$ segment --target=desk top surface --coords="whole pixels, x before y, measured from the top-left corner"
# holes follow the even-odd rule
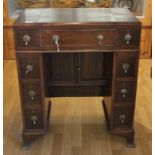
[[[100,25],[115,24],[119,25],[120,24],[130,23],[131,24],[135,24],[139,23],[138,19],[133,15],[131,14],[129,10],[121,8],[58,8],[46,8],[42,9],[27,9],[23,10],[23,11],[17,20],[15,24],[15,26],[29,25],[36,25],[34,24],[45,25],[51,24],[56,25],[82,25],[80,24],[87,25]]]

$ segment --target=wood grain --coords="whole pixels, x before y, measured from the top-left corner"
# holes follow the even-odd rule
[[[140,47],[141,53],[141,58],[150,58],[151,57],[152,49],[152,28],[142,28],[141,35],[141,43]]]
[[[143,28],[142,26],[141,41],[141,58],[149,58],[151,57],[152,49],[152,0],[147,0],[145,6],[145,12],[144,17],[139,20],[142,22]]]
[[[3,3],[3,59],[7,60],[8,59],[15,59],[15,55],[14,40],[13,25],[15,21],[15,19],[9,17],[8,11],[8,7],[7,0],[4,0]]]
[[[32,144],[32,148],[26,152],[21,150],[21,140],[22,125],[20,104],[18,84],[17,71],[16,66],[16,62],[12,60],[8,61],[4,61],[4,154],[12,155],[12,151],[16,155],[27,155],[31,154],[44,155],[86,155],[99,155],[103,154],[110,155],[130,155],[128,154],[137,155],[142,155],[151,154],[152,138],[152,123],[152,81],[150,77],[151,59],[145,60],[141,59],[140,62],[138,84],[137,97],[136,101],[135,122],[135,129],[136,133],[135,137],[136,149],[131,149],[127,148],[124,139],[114,136],[108,134],[107,130],[105,125],[104,116],[101,105],[102,97],[95,97],[89,98],[85,97],[71,98],[53,98],[52,101],[53,104],[49,134],[39,139],[34,143]]]
[[[4,27],[3,30],[3,34],[4,32],[3,37],[3,41],[4,39],[3,46],[4,46],[3,53],[3,58],[6,59],[15,59],[15,50],[14,35],[13,28],[12,26],[10,27]]]
[[[152,0],[147,0],[145,4],[145,8],[144,17],[139,20],[143,23],[143,26],[151,26],[152,24]]]

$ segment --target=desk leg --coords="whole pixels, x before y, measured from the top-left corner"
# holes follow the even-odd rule
[[[46,97],[45,90],[44,69],[43,58],[42,54],[36,53],[24,54],[26,53],[18,53],[17,56],[17,62],[20,91],[23,120],[23,147],[21,147],[25,150],[28,149],[31,143],[38,138],[46,134],[48,130],[50,113],[51,104],[49,100],[50,99]]]
[[[105,121],[106,121],[107,128],[110,134],[111,134],[122,137],[126,139],[128,148],[135,148],[134,137],[134,132],[133,128],[132,130],[121,131],[117,130],[116,131],[111,129],[110,124],[111,124],[110,120],[110,116],[109,116],[107,108],[104,100],[103,99],[102,104],[103,108],[105,117]]]
[[[135,102],[136,92],[137,79],[138,59],[138,52],[134,51],[133,52],[129,51],[131,52],[124,52],[114,53],[113,60],[113,68],[112,87],[112,91],[111,96],[108,96],[104,97],[104,101],[102,102],[106,120],[107,125],[109,132],[109,133],[125,138],[127,142],[129,148],[133,148],[135,147],[134,140],[134,131],[133,127],[134,117]],[[123,68],[127,67],[128,69],[127,71]]]

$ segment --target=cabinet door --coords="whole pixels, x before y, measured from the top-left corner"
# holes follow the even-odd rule
[[[111,78],[112,72],[112,54],[102,53],[98,53],[100,52],[94,53],[94,52],[92,53],[81,53],[79,58],[80,66],[80,82],[87,82],[91,84],[105,84],[106,80],[107,79]],[[108,66],[108,70],[107,68]]]
[[[74,70],[75,66],[75,58],[74,54],[70,53],[53,53],[55,54],[48,55],[49,63],[48,69],[49,75],[48,79],[50,80],[51,84],[62,84],[73,83],[75,80],[75,68]]]

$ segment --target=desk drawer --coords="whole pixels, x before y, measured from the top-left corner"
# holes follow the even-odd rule
[[[104,29],[102,30],[93,29],[89,30],[50,30],[42,30],[40,33],[40,46],[46,48],[55,50],[56,48],[56,47],[53,41],[53,36],[59,36],[59,41],[60,49],[62,49],[66,47],[89,47],[87,46],[92,47],[112,46],[116,45],[118,36],[117,31],[114,29]]]
[[[134,52],[134,53],[132,52],[128,53],[130,52],[126,53],[119,53],[119,51],[116,55],[116,76],[119,77],[135,77],[136,75],[136,71],[138,59],[138,52]]]
[[[23,84],[23,89],[24,103],[24,104],[28,105],[31,104],[35,105],[33,104],[40,104],[41,102],[41,94],[40,90],[41,92],[40,85],[41,84],[36,83],[38,84]]]
[[[40,55],[36,54],[19,54],[17,55],[19,60],[19,65],[21,76],[22,78],[29,79],[35,79],[40,78]]]
[[[119,38],[120,46],[123,46],[124,48],[139,47],[140,41],[140,29],[137,29],[131,28],[129,29],[120,29],[119,32]]]
[[[29,130],[34,129],[42,129],[43,127],[43,123],[42,119],[41,115],[42,117],[41,113],[42,114],[41,110],[36,109],[38,110],[32,110],[28,109],[30,110],[25,110],[25,123],[26,129],[31,129]]]
[[[26,30],[26,29],[22,30],[19,30],[15,32],[16,40],[16,47],[19,48],[29,49],[33,48],[31,49],[38,47],[39,45],[39,34],[37,30],[33,29],[29,30],[31,29]]]
[[[115,101],[118,102],[132,102],[134,98],[135,93],[136,83],[133,81],[116,81],[115,90]]]
[[[121,107],[117,108],[115,106],[114,113],[114,122],[113,127],[116,128],[130,128],[132,124],[132,115],[131,108],[128,107],[126,108],[123,107],[122,109]]]

